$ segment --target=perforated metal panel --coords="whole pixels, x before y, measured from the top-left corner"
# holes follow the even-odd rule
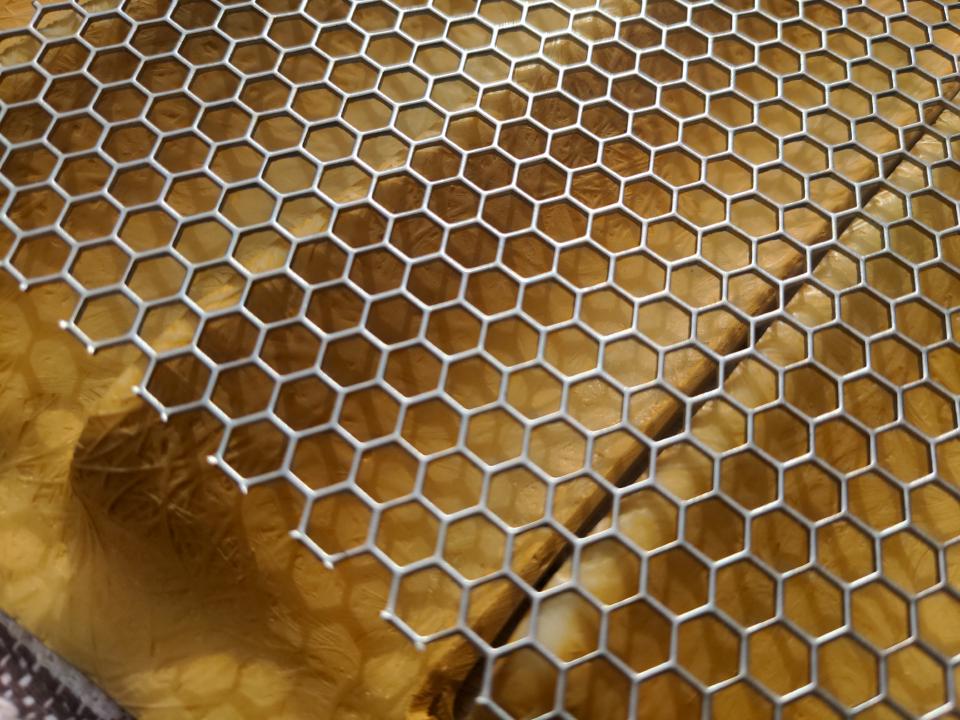
[[[434,712],[506,717],[820,717],[864,711],[871,717],[938,715],[954,707],[960,644],[960,442],[957,438],[960,119],[955,107],[960,7],[928,0],[682,2],[678,0],[311,0],[46,2],[29,29],[0,35],[2,265],[27,288],[63,280],[77,292],[76,312],[64,326],[92,349],[132,341],[150,358],[139,393],[165,415],[204,408],[226,428],[214,462],[241,485],[289,482],[309,500],[296,533],[324,563],[373,552],[394,576],[385,616],[418,643],[461,637],[423,683]]]

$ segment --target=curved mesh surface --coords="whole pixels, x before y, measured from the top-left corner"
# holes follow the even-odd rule
[[[279,483],[292,488],[304,507],[292,531],[328,566],[361,553],[374,556],[392,576],[384,616],[417,643],[451,639],[423,675],[418,703],[437,717],[722,717],[734,708],[798,718],[862,712],[881,717],[936,715],[954,707],[960,644],[960,443],[958,439],[960,118],[955,106],[960,7],[928,0],[811,1],[509,0],[183,0],[44,2],[29,28],[1,34],[0,264],[26,288],[62,280],[76,293],[75,312],[63,325],[91,349],[133,342],[150,361],[136,391],[166,418],[199,411],[223,430],[208,459],[245,488]]]

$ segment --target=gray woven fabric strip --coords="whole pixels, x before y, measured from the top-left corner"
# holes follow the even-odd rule
[[[5,614],[0,613],[0,720],[125,720],[132,718],[80,672],[42,644],[38,639]]]

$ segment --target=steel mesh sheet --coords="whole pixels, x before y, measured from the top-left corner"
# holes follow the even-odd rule
[[[66,281],[78,300],[66,327],[92,350],[134,342],[149,360],[137,393],[168,418],[201,413],[223,429],[210,460],[243,487],[286,483],[305,503],[295,535],[330,567],[356,554],[376,556],[393,578],[383,615],[417,643],[449,642],[432,660],[413,702],[429,716],[565,717],[750,717],[940,716],[957,703],[960,443],[957,436],[960,117],[955,108],[960,7],[924,0],[866,2],[564,0],[516,3],[499,0],[176,2],[45,2],[29,28],[0,35],[2,265],[26,287]]]

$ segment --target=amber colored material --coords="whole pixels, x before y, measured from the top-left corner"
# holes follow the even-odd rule
[[[937,618],[955,617],[957,510],[957,316],[957,115],[942,102],[956,93],[950,53],[960,41],[947,10],[924,0],[841,9],[828,2],[701,6],[649,2],[647,20],[610,21],[641,6],[621,0],[592,13],[578,0],[527,8],[504,1],[308,2],[309,20],[279,16],[295,5],[273,0],[212,12],[210,2],[182,2],[168,24],[160,0],[131,0],[124,9],[147,23],[129,39],[144,63],[127,49],[88,52],[127,35],[119,15],[81,26],[77,13],[53,9],[41,25],[64,42],[39,60],[54,79],[36,103],[37,75],[10,75],[0,87],[5,102],[25,101],[0,122],[3,137],[22,146],[6,155],[1,173],[14,188],[7,220],[26,234],[8,260],[31,292],[0,279],[0,534],[0,602],[142,718],[445,718],[475,711],[472,669],[486,667],[491,700],[516,718],[550,712],[557,697],[578,718],[624,717],[635,694],[640,717],[742,716],[829,717],[880,697],[916,716],[947,702],[946,661],[959,647]],[[471,629],[419,649],[378,613],[386,607],[411,636]],[[152,364],[113,342],[134,337],[153,353],[184,351]],[[197,408],[163,417],[129,390],[171,409],[204,401],[230,422]],[[14,61],[36,51],[35,39],[17,36],[0,50]],[[489,654],[508,633],[535,641],[500,658]],[[92,359],[55,325],[60,319],[101,351]],[[209,457],[242,478],[268,478],[242,495]],[[91,297],[45,281],[63,271]],[[396,433],[427,461],[396,442],[358,447]],[[813,682],[831,698],[790,696]],[[797,18],[779,36],[768,15]],[[53,174],[62,195],[36,188]],[[119,284],[149,307],[143,318]],[[80,68],[108,87],[96,94]],[[347,479],[357,488],[322,494]],[[408,570],[431,556],[446,563]],[[290,376],[318,364],[323,375]],[[0,256],[14,240],[0,231]]]
[[[878,192],[826,256],[787,306],[784,318],[773,323],[756,343],[757,352],[774,367],[788,368],[784,388],[778,389],[772,369],[757,359],[743,361],[724,383],[725,394],[754,409],[785,401],[801,412],[772,409],[746,418],[724,399],[708,401],[692,419],[691,433],[711,448],[736,448],[750,431],[758,447],[784,462],[805,453],[812,438],[815,455],[783,472],[782,492],[790,512],[762,509],[778,495],[777,469],[750,449],[721,461],[718,481],[725,497],[699,498],[714,484],[712,465],[700,449],[683,439],[662,452],[657,459],[658,483],[622,497],[616,529],[650,551],[684,537],[714,562],[731,558],[746,548],[775,572],[788,576],[779,592],[784,618],[816,640],[847,625],[851,631],[813,646],[780,620],[750,633],[749,627],[774,619],[779,595],[772,576],[749,558],[732,561],[716,571],[715,610],[680,623],[676,652],[681,665],[706,685],[735,677],[744,643],[751,674],[775,694],[784,695],[810,682],[812,654],[817,652],[821,682],[844,706],[853,707],[878,697],[878,655],[907,637],[908,600],[944,610],[943,618],[920,624],[919,639],[955,646],[956,632],[935,640],[960,609],[943,590],[928,594],[941,579],[934,542],[950,542],[960,534],[960,506],[949,490],[958,486],[956,439],[938,439],[957,428],[956,410],[948,394],[960,391],[960,353],[950,345],[934,350],[927,383],[918,384],[922,346],[941,344],[946,313],[960,302],[960,279],[950,267],[958,237],[950,236],[938,253],[926,232],[908,220],[908,210],[892,189]],[[668,660],[670,650],[669,619],[642,598],[613,610],[608,624],[610,650],[638,673]],[[593,607],[572,593],[554,595],[538,609],[536,637],[549,652],[571,662],[595,650],[600,617]],[[608,516],[591,532],[599,536],[580,556],[578,584],[601,603],[612,604],[631,597],[639,576],[639,560],[619,542],[601,535],[613,525]],[[928,712],[947,700],[946,666],[915,644],[889,655],[890,700],[917,713]],[[537,652],[527,649],[509,655],[496,667],[495,696],[520,717],[552,704],[558,674]],[[708,566],[680,548],[649,561],[646,591],[673,613],[683,613],[707,603]],[[596,660],[581,666],[575,686],[568,675],[567,707],[586,716],[625,717],[631,698],[619,670]],[[641,681],[639,692],[656,693],[673,717],[698,715],[704,696],[676,675]],[[840,407],[868,427],[882,427],[897,417],[896,388],[905,386],[904,409],[915,430],[889,429],[875,435],[877,463],[889,476],[870,470],[870,437],[835,412]],[[903,222],[911,241],[879,257],[877,222]],[[945,149],[937,134],[927,132],[912,148],[911,157],[923,165],[943,161]],[[714,704],[740,686],[747,696],[715,706],[713,718],[739,718],[753,691],[737,684],[713,696]],[[892,187],[922,186],[921,165],[903,161],[888,176]],[[843,296],[837,307],[825,295],[860,283],[857,260],[868,255],[866,287]],[[934,132],[950,137],[960,132],[960,115],[946,110],[933,125]],[[920,277],[937,276],[902,306],[896,301],[910,292],[910,269],[921,266]],[[928,309],[890,335],[892,317],[916,307]],[[955,592],[960,559],[954,553],[947,558],[946,586]],[[569,561],[549,582],[555,588],[569,582],[575,569]],[[871,338],[867,346],[834,323],[839,319]],[[928,475],[935,454],[943,477],[934,483],[916,481]],[[872,535],[907,522],[901,530],[884,535],[877,554]],[[843,583],[854,583],[850,610],[844,608]],[[512,638],[517,641],[534,632],[525,621]],[[848,475],[843,484],[823,470],[826,465]],[[840,381],[833,375],[865,367],[865,372]],[[958,188],[933,181],[933,188],[954,195]],[[851,517],[839,517],[844,493]],[[678,533],[678,513],[686,513],[684,534]],[[818,566],[794,573],[815,557]],[[803,416],[815,421],[811,439]],[[794,365],[809,354],[816,364]]]
[[[63,286],[48,286],[23,296],[8,280],[0,280],[0,445],[4,450],[0,467],[0,605],[82,669],[139,718],[301,718],[336,712],[338,717],[378,718],[403,717],[402,705],[436,647],[423,654],[380,618],[390,578],[372,559],[360,557],[328,570],[287,534],[290,513],[299,513],[299,502],[283,485],[261,486],[244,498],[205,458],[219,429],[200,413],[175,416],[168,424],[128,391],[143,368],[130,349],[109,350],[92,357],[56,325],[72,299]],[[253,438],[246,449],[253,456],[263,447]]]

